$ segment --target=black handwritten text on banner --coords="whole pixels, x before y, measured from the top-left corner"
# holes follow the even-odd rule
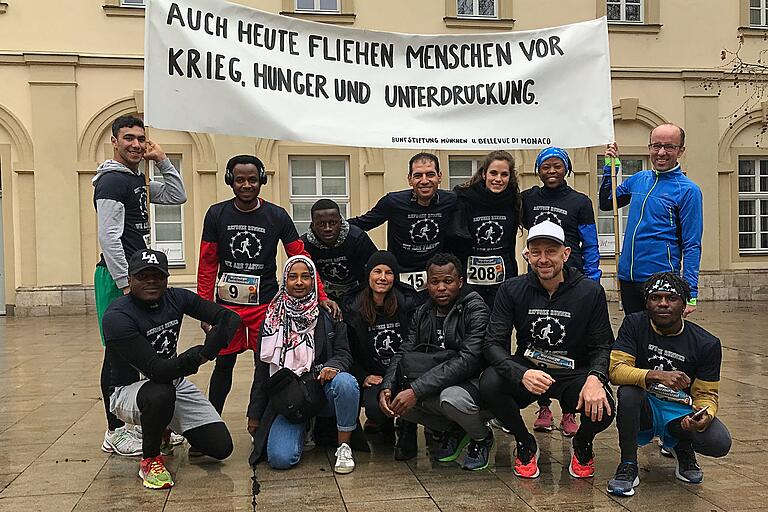
[[[607,25],[605,19],[534,31],[465,35],[409,35],[336,27],[267,13],[220,0],[149,0],[146,16],[145,111],[147,124],[159,128],[363,147],[485,149],[552,146],[577,147],[601,145],[613,140]]]

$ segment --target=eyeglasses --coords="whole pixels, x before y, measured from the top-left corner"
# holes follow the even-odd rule
[[[671,152],[680,149],[683,145],[668,144],[655,143],[647,145],[651,151],[657,152],[663,149],[667,152]]]

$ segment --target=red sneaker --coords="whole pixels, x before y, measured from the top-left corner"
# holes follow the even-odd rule
[[[577,432],[579,428],[576,418],[574,413],[563,413],[562,418],[560,424],[560,428],[563,436],[568,437],[573,437]]]
[[[571,458],[569,466],[569,472],[572,477],[577,478],[589,478],[594,476],[595,469],[594,464],[594,453],[590,442],[585,448],[577,448],[571,447]]]
[[[540,453],[537,445],[535,449],[535,452],[521,443],[517,443],[516,454],[514,465],[514,474],[520,477],[530,479],[535,479],[541,474],[538,466],[538,461]]]
[[[139,476],[143,481],[143,485],[150,489],[163,489],[172,487],[174,484],[172,477],[164,465],[163,455],[158,455],[157,457],[147,458],[143,459],[140,463]]]
[[[554,425],[553,416],[552,412],[548,406],[541,406],[537,412],[536,411],[537,418],[534,423],[534,430],[541,432],[548,432],[552,431]]]

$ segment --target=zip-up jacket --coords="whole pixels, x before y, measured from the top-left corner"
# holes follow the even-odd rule
[[[569,265],[583,273],[589,278],[596,281],[600,280],[602,273],[598,266],[600,258],[594,212],[592,203],[588,196],[571,188],[567,183],[553,189],[546,187],[535,186],[522,192],[523,212],[523,225],[527,229],[545,220],[549,220],[561,226],[565,234],[565,244],[571,248],[571,253],[568,261]]]
[[[619,261],[619,280],[644,283],[655,272],[668,271],[680,273],[690,286],[692,298],[697,298],[703,227],[702,192],[698,185],[685,176],[679,165],[666,172],[647,170],[636,173],[619,184],[616,189],[618,207],[630,206],[622,250]],[[610,167],[606,166],[599,193],[600,209],[604,211],[612,211]]]
[[[484,367],[482,349],[485,330],[489,316],[488,308],[481,296],[468,286],[463,286],[458,298],[444,319],[443,330],[445,337],[444,345],[446,350],[453,350],[458,353],[449,360],[439,364],[411,383],[411,388],[419,399],[438,394],[444,389],[478,376]],[[437,309],[437,305],[430,299],[416,310],[410,325],[408,337],[392,359],[382,382],[381,389],[392,389],[395,385],[397,369],[404,353],[413,351],[416,345],[424,344],[437,345],[435,337]]]
[[[551,297],[533,271],[506,281],[498,291],[485,336],[483,353],[488,362],[503,376],[512,383],[521,383],[524,372],[536,366],[525,358],[524,353],[529,347],[573,359],[575,363],[575,369],[552,369],[547,371],[556,379],[558,375],[577,373],[594,373],[602,380],[607,381],[610,353],[614,338],[609,318],[605,291],[599,283],[589,279],[575,269],[564,267],[565,279]],[[511,355],[511,337],[513,329],[517,332],[517,348],[515,354]]]

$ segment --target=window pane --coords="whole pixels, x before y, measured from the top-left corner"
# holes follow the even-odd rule
[[[340,211],[342,218],[348,218],[348,204],[346,203],[338,203],[340,208]]]
[[[155,214],[154,222],[181,222],[181,206],[173,205],[156,205],[154,210]]]
[[[761,216],[760,221],[760,231],[763,232],[768,232],[768,216]]]
[[[322,195],[341,196],[346,195],[346,178],[322,178]]]
[[[297,0],[296,7],[297,5],[297,9],[309,10],[313,10],[314,8],[314,0]]]
[[[632,21],[637,22],[641,21],[640,10],[640,5],[626,5],[626,21]]]
[[[768,248],[768,234],[763,233],[760,237],[761,241],[761,248]]]
[[[739,217],[739,233],[750,233],[755,232],[755,217]]]
[[[496,16],[495,9],[495,0],[479,0],[479,14],[483,16]]]
[[[307,232],[309,228],[309,224],[311,220],[311,207],[313,203],[295,203],[292,207],[292,218],[299,234],[303,234]]]
[[[622,167],[621,172],[622,176],[627,177],[636,173],[642,170],[644,166],[644,163],[642,159],[627,159],[622,161]]]
[[[182,233],[181,224],[175,223],[170,224],[155,224],[156,235],[156,239],[158,242],[165,241],[177,241],[181,240]]]
[[[761,25],[761,13],[759,9],[750,9],[750,25]]]
[[[755,215],[755,201],[749,200],[739,200],[739,215]]]
[[[755,160],[739,160],[739,175],[755,175]]]
[[[346,177],[345,161],[341,160],[321,160],[321,171],[323,177]]]
[[[598,218],[598,231],[602,234],[613,234],[614,231],[613,228],[614,227],[612,215],[610,212],[603,212],[605,213],[609,213],[610,217],[603,216]]]
[[[761,0],[750,0],[750,7],[758,7],[758,9],[761,5]]]
[[[291,175],[295,177],[296,176],[310,176],[314,177],[316,173],[315,160],[291,160]]]
[[[292,195],[316,195],[316,180],[313,176],[313,178],[292,178]]]
[[[620,5],[616,4],[612,4],[608,3],[607,6],[607,16],[608,20],[613,21],[620,21],[621,18],[620,13]]]
[[[472,161],[468,160],[451,160],[449,163],[449,173],[451,177],[467,177],[471,176],[472,172]]]
[[[754,179],[750,177],[739,177],[739,192],[754,192]]]
[[[739,234],[739,248],[744,249],[755,248],[755,244],[756,238],[754,234]]]
[[[338,0],[320,0],[320,10],[338,11],[336,10],[338,10],[337,1]]]
[[[473,0],[457,0],[457,11],[458,15],[473,15]]]
[[[628,4],[640,4],[641,2],[641,0],[625,0],[625,3]]]

